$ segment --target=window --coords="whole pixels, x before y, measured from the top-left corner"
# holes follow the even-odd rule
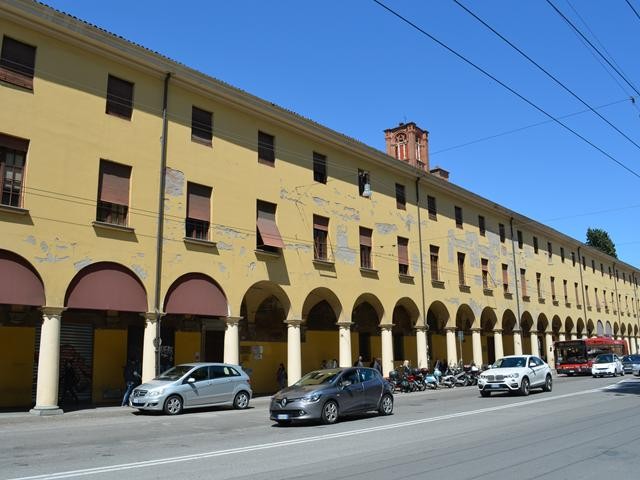
[[[537,294],[539,299],[544,298],[542,297],[541,284],[541,273],[537,272],[536,275],[536,284]]]
[[[592,273],[595,273],[595,260],[592,259],[591,263],[592,269]]]
[[[22,87],[29,89],[33,89],[33,81],[34,75],[36,47],[28,45],[8,37],[4,36],[0,56],[0,80]]]
[[[573,265],[575,268],[576,260],[575,252],[571,252],[572,263],[572,267]]]
[[[481,259],[482,277],[482,281],[483,289],[489,289],[489,280],[488,263],[488,259],[484,258]]]
[[[479,232],[481,236],[485,236],[486,230],[485,221],[485,217],[483,216],[478,216],[478,218]]]
[[[127,225],[129,198],[131,167],[101,159],[100,164],[98,195],[96,221],[124,226]]]
[[[576,303],[576,305],[581,305],[580,299],[579,296],[579,292],[578,283],[576,282],[574,282],[574,288]]]
[[[603,304],[606,310],[608,308],[607,301],[607,299],[606,290],[603,290],[602,294],[603,300]]]
[[[503,290],[505,294],[509,293],[509,284],[508,269],[508,265],[506,264],[502,264],[502,272]]]
[[[552,276],[550,279],[551,292],[552,300],[553,301],[555,302],[557,300],[556,296],[555,285],[555,278]]]
[[[454,207],[455,213],[455,219],[456,227],[459,228],[463,228],[463,223],[462,208],[460,207],[456,206]]]
[[[316,152],[313,152],[313,169],[314,181],[326,184],[327,182],[327,167],[326,156]]]
[[[552,244],[551,242],[547,242],[547,245],[548,259],[551,259],[553,254]]]
[[[431,281],[435,282],[439,281],[439,270],[438,263],[439,247],[434,245],[430,245],[430,257],[431,277]]]
[[[582,256],[582,264],[583,270],[586,270],[586,260],[584,256]]]
[[[600,309],[600,301],[598,295],[598,289],[596,288],[594,288],[594,296],[596,304],[596,308],[599,309]]]
[[[258,130],[258,162],[270,166],[275,166],[275,155],[274,136],[268,134]]]
[[[405,186],[401,184],[396,183],[396,203],[397,209],[406,210],[406,203]]]
[[[528,295],[527,290],[526,273],[526,269],[521,268],[520,271],[520,278],[522,291],[522,295],[523,297],[527,297]]]
[[[464,266],[465,258],[465,254],[458,251],[457,256],[458,273],[459,279],[459,285],[461,286],[465,286],[466,284]]]
[[[564,263],[565,261],[565,254],[564,247],[560,247],[561,262]]]
[[[134,84],[125,80],[109,75],[108,78],[106,107],[106,113],[127,119],[131,119],[133,106],[133,92]]]
[[[360,241],[360,264],[361,268],[368,269],[372,269],[372,230],[364,227],[359,227]]]
[[[399,237],[397,238],[398,244],[398,251],[399,275],[409,275],[408,246],[408,238]]]
[[[313,215],[314,259],[326,261],[328,258],[328,229],[329,219],[325,217],[317,215]]]
[[[589,293],[588,287],[589,286],[585,285],[585,295],[586,305],[589,309],[591,307]]]
[[[538,238],[535,236],[533,236],[533,243],[534,253],[537,254],[538,254],[539,248],[538,242]]]
[[[565,304],[569,303],[568,302],[568,283],[566,279],[564,280],[563,281],[563,291]]]
[[[257,241],[257,249],[269,252],[278,253],[280,249],[285,247],[276,223],[276,205],[265,201],[257,200],[257,229],[256,233]]]
[[[437,220],[437,210],[436,201],[435,197],[431,196],[427,196],[427,204],[429,219],[433,220]]]
[[[358,169],[358,175],[359,195],[363,197],[367,197],[367,198],[371,196],[371,192],[370,177],[369,172],[364,170]]]
[[[396,158],[400,160],[404,160],[408,159],[407,138],[405,133],[399,133],[396,137],[396,143],[395,148],[396,154]]]
[[[608,268],[608,273],[610,280],[612,277],[612,270],[610,266]]]
[[[604,276],[604,270],[603,263],[600,263],[600,266],[601,276]]]
[[[499,223],[499,232],[500,242],[503,243],[505,242],[506,235],[505,234],[505,228],[504,224]]]
[[[523,235],[522,231],[518,230],[517,233],[517,238],[518,248],[521,249],[523,248]]]
[[[185,237],[194,239],[209,240],[210,214],[211,193],[212,189],[210,187],[188,182],[187,187],[187,212]]]
[[[26,155],[29,143],[29,140],[22,139],[8,135],[0,134],[0,183],[2,194],[0,204],[16,207],[22,207],[22,189],[24,178],[24,172]]]
[[[192,141],[204,144],[204,145],[212,146],[212,133],[213,113],[206,111],[192,105],[192,116],[191,137]]]

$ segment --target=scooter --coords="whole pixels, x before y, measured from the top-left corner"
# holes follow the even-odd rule
[[[420,370],[422,375],[424,384],[426,388],[437,389],[439,385],[439,381],[435,374],[436,373],[430,373],[428,369],[424,368]]]

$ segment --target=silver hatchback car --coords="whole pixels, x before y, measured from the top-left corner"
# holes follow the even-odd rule
[[[130,406],[140,410],[163,411],[169,415],[175,415],[181,413],[183,409],[195,408],[226,404],[232,405],[235,409],[243,409],[248,407],[252,394],[249,377],[240,366],[220,363],[190,363],[178,365],[166,371],[151,381],[140,385],[134,389],[130,397]]]

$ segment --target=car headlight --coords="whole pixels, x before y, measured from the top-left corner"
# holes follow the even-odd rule
[[[305,403],[314,403],[318,401],[320,399],[321,395],[320,393],[313,393],[315,394],[307,395],[301,398],[301,401]]]
[[[519,373],[513,373],[505,375],[505,378],[519,378]]]
[[[486,375],[481,374],[479,377],[480,379],[485,380],[488,378]]]
[[[155,390],[149,391],[147,395],[150,397],[156,397],[160,396],[164,393],[164,389],[160,389],[162,390]]]

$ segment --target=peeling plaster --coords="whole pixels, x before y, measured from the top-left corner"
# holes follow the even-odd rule
[[[247,267],[249,272],[251,272],[255,271],[256,267],[256,262],[250,262]]]
[[[180,254],[176,254],[172,260],[171,262],[174,263],[181,263],[182,261],[182,255]]]
[[[74,268],[76,272],[80,271],[80,270],[89,265],[94,261],[90,258],[86,257],[74,263]]]
[[[311,250],[311,246],[307,244],[287,244],[285,247],[286,250],[293,250],[305,252],[310,252]]]
[[[145,254],[142,252],[138,252],[137,254],[136,252],[136,256],[139,258],[144,258]]]
[[[243,256],[246,254],[246,249],[243,245],[240,249],[239,255],[242,257]]]
[[[165,178],[165,195],[172,197],[178,197],[183,195],[185,178],[183,171],[176,170],[166,167]]]
[[[66,260],[70,258],[69,256],[59,257],[48,252],[46,257],[35,257],[35,260],[40,263],[55,263]]]
[[[335,254],[336,260],[345,263],[349,265],[355,265],[356,259],[356,251],[348,246],[348,240],[347,229],[345,225],[338,225],[336,231],[336,250]]]
[[[218,263],[218,269],[220,273],[225,273],[227,269],[225,265],[221,263]]]
[[[382,235],[388,235],[397,231],[397,226],[393,224],[383,223],[375,223],[375,228],[377,232],[378,233]]]
[[[31,244],[31,245],[35,245],[36,244],[36,240],[34,236],[32,235],[30,235],[24,239],[25,242]]]
[[[304,205],[305,205],[303,201],[298,198],[293,197],[291,193],[286,189],[282,187],[280,190],[280,198],[284,200],[288,200],[297,204]],[[298,192],[294,193],[299,196]]]
[[[248,234],[226,227],[224,228],[220,227],[216,227],[215,229],[216,233],[226,236],[231,238],[244,239],[248,238]]]
[[[329,201],[319,197],[312,197],[313,200],[316,205],[324,207],[328,205],[329,203]]]
[[[132,270],[143,280],[147,280],[146,279],[148,275],[147,272],[142,266],[134,264],[135,265],[131,265]]]
[[[216,246],[218,250],[232,251],[233,249],[233,245],[229,243],[223,242],[216,242]]]
[[[69,247],[66,245],[56,245],[56,249],[59,250],[63,250],[63,251],[68,249]]]
[[[339,203],[335,205],[339,208],[342,207],[342,210],[333,210],[332,213],[339,217],[343,220],[348,222],[352,221],[356,221],[356,222],[360,221],[360,215],[359,211],[351,207],[345,206]]]
[[[48,252],[49,248],[47,243],[43,241],[41,241],[40,244],[40,248],[42,252]]]

